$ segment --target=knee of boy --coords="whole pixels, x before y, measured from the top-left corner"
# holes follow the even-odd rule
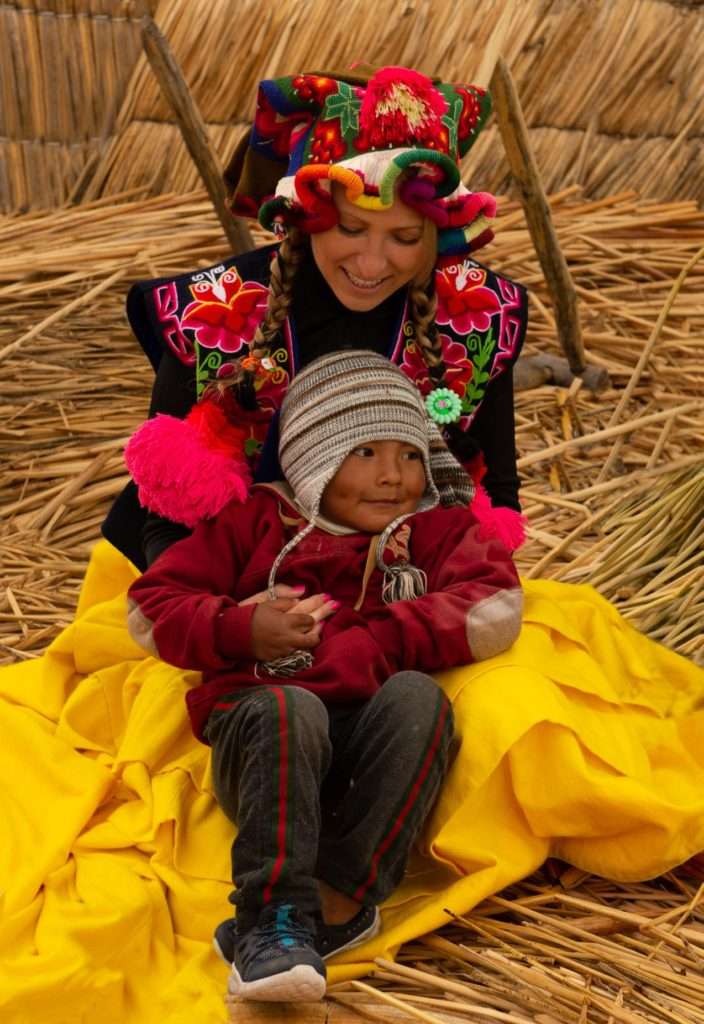
[[[407,722],[412,731],[420,731],[424,725],[434,723],[448,743],[454,732],[454,717],[451,703],[433,678],[421,672],[409,670],[396,673],[387,680],[382,689],[382,693],[385,699],[394,706],[394,713],[399,724]]]

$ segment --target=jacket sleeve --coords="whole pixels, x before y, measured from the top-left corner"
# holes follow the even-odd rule
[[[394,671],[413,668],[429,672],[486,659],[504,651],[517,639],[521,625],[523,597],[517,572],[507,549],[497,540],[480,541],[479,524],[468,509],[443,509],[441,524],[435,512],[416,516],[411,543],[411,557],[414,565],[427,574],[427,593],[416,600],[394,602],[369,621],[369,631],[384,652]]]
[[[170,546],[128,590],[128,627],[132,638],[154,655],[178,667],[201,670],[227,668],[239,661],[251,659],[251,621],[256,605],[240,606],[233,596],[240,573],[266,528],[267,518],[264,513],[263,498],[255,498],[243,506],[232,502],[217,516],[198,525],[192,535]]]

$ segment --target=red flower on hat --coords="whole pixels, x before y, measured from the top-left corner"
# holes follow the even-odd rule
[[[346,155],[347,148],[342,138],[338,120],[325,120],[319,122],[315,127],[311,141],[311,163],[328,163],[337,161]]]
[[[457,86],[456,91],[462,99],[463,104],[458,126],[458,139],[461,141],[467,138],[475,128],[478,122],[481,110],[479,98],[485,96],[485,90],[476,87],[476,93],[465,88]]]
[[[204,279],[190,286],[194,299],[185,309],[181,319],[182,327],[193,329],[198,343],[207,348],[214,348],[224,352],[236,352],[251,341],[265,311],[268,294],[266,287],[256,282],[243,282],[235,269],[231,268],[216,278]]]
[[[443,325],[448,324],[459,334],[463,335],[474,329],[487,332],[491,324],[491,316],[500,310],[499,300],[492,290],[483,286],[488,273],[469,260],[449,263],[436,271],[436,283],[438,302],[436,322]]]
[[[275,155],[281,158],[289,157],[291,134],[294,128],[312,119],[312,114],[300,111],[287,115],[281,115],[274,107],[263,90],[260,89],[257,102],[257,109],[255,117],[255,130],[259,141],[266,141],[271,147]]]
[[[315,75],[299,75],[292,78],[292,86],[295,91],[302,100],[313,101],[322,106],[326,97],[336,91],[338,86],[336,81],[328,77]]]

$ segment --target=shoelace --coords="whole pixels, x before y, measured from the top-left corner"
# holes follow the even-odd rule
[[[245,937],[242,944],[242,959],[248,963],[265,953],[272,955],[272,946],[279,945],[287,949],[302,945],[311,946],[313,939],[309,931],[301,921],[296,919],[296,911],[293,906],[284,904],[276,908],[266,920],[262,921],[250,932]]]

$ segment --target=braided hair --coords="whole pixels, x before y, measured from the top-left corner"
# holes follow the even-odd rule
[[[449,387],[446,377],[447,368],[443,358],[442,347],[435,318],[438,303],[434,283],[434,267],[424,283],[413,282],[409,294],[409,313],[413,327],[415,340],[421,355],[428,369],[428,374],[433,388],[442,388]],[[459,461],[466,462],[473,458],[479,451],[478,445],[457,423],[445,424],[444,431],[448,444]]]
[[[274,341],[285,322],[292,299],[293,283],[298,269],[305,255],[307,248],[307,236],[299,228],[291,227],[282,239],[277,253],[271,265],[266,312],[262,321],[256,330],[249,349],[249,355],[255,359],[260,360],[269,356]],[[245,367],[235,378],[225,379],[224,386],[233,388],[241,405],[248,409],[255,409],[257,405],[254,387],[255,371]]]

